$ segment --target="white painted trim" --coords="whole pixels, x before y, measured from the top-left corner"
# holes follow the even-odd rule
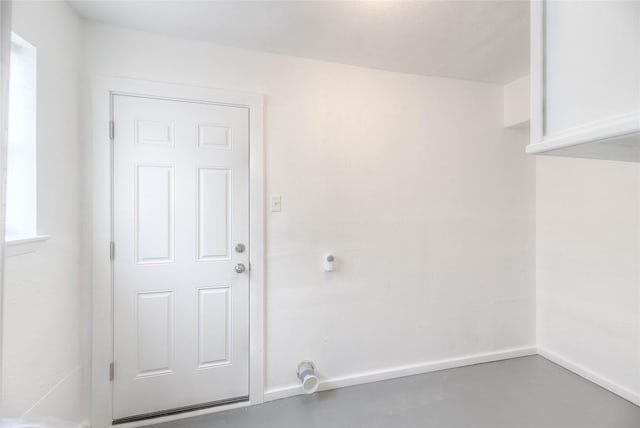
[[[0,208],[0,243],[5,242],[5,224],[6,220],[5,211],[6,196],[8,131],[8,104],[10,57],[12,18],[12,0],[0,1]],[[0,245],[0,361],[3,361],[3,347],[4,285],[5,246]],[[2,402],[3,392],[2,387],[4,376],[0,365],[0,402]]]
[[[264,95],[167,83],[101,76],[95,76],[92,82],[92,121],[89,154],[92,178],[91,195],[92,235],[91,239],[92,279],[91,299],[92,307],[91,406],[91,423],[93,428],[102,428],[112,426],[112,385],[109,379],[109,366],[113,356],[113,336],[112,264],[110,258],[110,243],[112,239],[112,150],[109,135],[109,121],[112,116],[111,102],[114,94],[126,94],[189,101],[196,101],[248,107],[250,117],[250,240],[249,244],[251,285],[250,290],[250,369],[249,402],[177,415],[175,419],[263,402],[264,382],[264,190],[263,118]],[[153,421],[166,420],[156,417]]]
[[[51,237],[48,235],[43,235],[35,237],[15,240],[7,241],[5,243],[5,257],[9,257],[21,255],[35,252]]]
[[[592,142],[614,138],[626,135],[640,133],[640,110],[588,123],[584,125],[567,130],[549,137],[545,137],[543,141],[535,144],[528,145],[526,149],[527,153],[532,154],[536,154]]]
[[[542,141],[544,136],[544,96],[545,92],[544,87],[544,58],[545,28],[544,24],[545,4],[543,0],[532,0],[530,4],[530,108],[530,144],[536,144]]]
[[[537,347],[527,347],[494,352],[471,355],[462,357],[395,367],[322,380],[318,390],[322,391],[351,386],[386,380],[426,373],[448,369],[526,356],[537,355]],[[264,395],[265,402],[303,394],[302,387],[298,384],[267,390]]]
[[[636,405],[640,406],[640,394],[634,392],[582,366],[545,348],[539,347],[538,350],[538,354],[543,357],[586,379]]]

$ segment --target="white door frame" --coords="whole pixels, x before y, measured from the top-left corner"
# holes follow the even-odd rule
[[[90,244],[91,256],[92,347],[91,352],[91,424],[92,428],[104,428],[112,426],[112,383],[109,378],[109,367],[113,357],[113,275],[110,251],[113,229],[113,189],[112,185],[113,163],[112,140],[110,136],[110,121],[113,116],[112,104],[114,95],[135,95],[183,101],[196,101],[221,105],[243,106],[249,109],[250,239],[250,268],[249,401],[175,415],[116,425],[120,428],[140,426],[262,403],[264,398],[264,241],[263,120],[264,95],[140,80],[98,76],[93,78],[91,103],[92,111],[90,153],[92,183],[89,201],[92,219]]]

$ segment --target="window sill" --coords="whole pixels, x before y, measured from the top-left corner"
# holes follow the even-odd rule
[[[21,255],[36,252],[44,242],[48,240],[51,236],[47,235],[35,236],[35,237],[15,240],[5,242],[5,257],[9,257]]]

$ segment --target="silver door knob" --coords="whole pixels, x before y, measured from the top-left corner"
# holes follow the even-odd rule
[[[241,273],[245,272],[246,268],[244,264],[240,263],[235,266],[235,272],[240,274]]]

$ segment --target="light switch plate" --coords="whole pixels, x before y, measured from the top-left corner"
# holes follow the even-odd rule
[[[271,198],[271,212],[281,212],[282,208],[282,199],[280,195],[272,195]]]

